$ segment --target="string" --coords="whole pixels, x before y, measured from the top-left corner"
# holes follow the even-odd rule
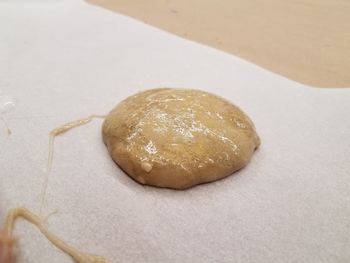
[[[66,124],[51,131],[49,135],[49,149],[47,167],[46,173],[41,195],[40,216],[36,215],[25,208],[22,207],[11,209],[7,215],[2,233],[0,231],[0,245],[1,251],[0,258],[0,262],[14,262],[15,258],[13,251],[13,245],[16,241],[13,237],[13,229],[16,219],[20,217],[36,226],[47,239],[55,246],[67,254],[71,256],[76,263],[112,263],[107,259],[100,256],[88,253],[82,252],[69,245],[48,230],[44,223],[52,214],[57,213],[57,209],[45,217],[41,217],[41,213],[45,198],[48,182],[48,178],[52,168],[54,147],[54,140],[55,136],[62,134],[73,128],[89,123],[95,118],[105,118],[105,116],[95,115],[88,116],[89,117],[73,121]],[[7,127],[5,120],[4,122]]]
[[[8,125],[7,122],[3,116],[1,116],[1,119],[5,126],[7,130],[7,134],[10,136],[12,133],[12,131],[10,130]]]
[[[50,132],[49,137],[49,145],[48,154],[47,167],[40,197],[40,205],[39,214],[41,215],[45,200],[49,177],[50,173],[51,173],[53,161],[54,145],[54,140],[56,136],[64,133],[74,128],[79,126],[84,125],[90,122],[95,118],[105,118],[105,116],[101,115],[91,115],[89,117],[72,121],[54,129]]]
[[[77,263],[111,263],[109,260],[103,257],[96,255],[79,251],[59,238],[47,229],[43,223],[40,217],[34,214],[25,208],[20,207],[13,209],[9,212],[5,221],[3,232],[3,242],[2,246],[4,247],[2,257],[8,260],[13,260],[12,250],[12,246],[14,242],[14,239],[12,235],[14,224],[17,218],[20,217],[24,219],[37,227],[46,238],[55,246],[71,257]],[[12,262],[14,261],[7,261]]]

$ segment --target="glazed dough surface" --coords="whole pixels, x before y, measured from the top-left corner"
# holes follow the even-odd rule
[[[213,94],[197,90],[161,88],[144,91],[127,98],[115,107],[108,115],[103,124],[102,132],[104,141],[114,161],[130,176],[142,184],[179,189],[184,189],[205,182],[210,182],[225,177],[242,168],[248,163],[254,151],[260,144],[260,140],[250,119],[240,109],[229,102]]]

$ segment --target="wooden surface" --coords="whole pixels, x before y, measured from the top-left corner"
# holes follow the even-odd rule
[[[179,0],[175,1],[159,0],[86,0],[90,3],[98,5],[135,18],[183,37],[215,47],[250,61],[272,71],[304,84],[321,87],[350,87],[350,0],[296,0],[292,1],[270,0]]]

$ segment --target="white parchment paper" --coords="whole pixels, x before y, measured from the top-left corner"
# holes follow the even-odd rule
[[[38,212],[40,192],[45,172],[49,131],[69,121],[93,114],[105,114],[124,98],[140,90],[162,86],[199,88],[225,97],[243,109],[253,119],[263,143],[246,168],[223,180],[195,187],[184,192],[141,186],[124,174],[110,158],[101,138],[101,119],[57,137],[53,169],[49,182],[45,213],[59,209],[47,222],[48,227],[64,240],[82,250],[105,256],[113,261],[130,263],[191,262],[350,262],[350,89],[320,89],[307,87],[271,73],[231,55],[179,38],[126,17],[77,1],[0,1],[0,89],[14,99],[16,107],[4,115],[13,134],[7,136],[5,127],[0,122],[0,224],[9,208],[23,206]],[[34,227],[21,220],[16,223],[15,233],[19,240],[19,262],[72,262],[70,258],[53,247]]]

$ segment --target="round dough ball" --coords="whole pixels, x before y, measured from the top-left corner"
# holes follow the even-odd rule
[[[167,88],[160,88],[141,92],[129,97],[117,105],[108,115],[103,124],[103,139],[114,161],[130,176],[138,182],[142,184],[179,189],[184,189],[199,184],[216,180],[225,177],[242,168],[248,163],[255,149],[259,146],[260,142],[253,123],[240,109],[229,102],[215,95],[203,91],[195,90]]]

